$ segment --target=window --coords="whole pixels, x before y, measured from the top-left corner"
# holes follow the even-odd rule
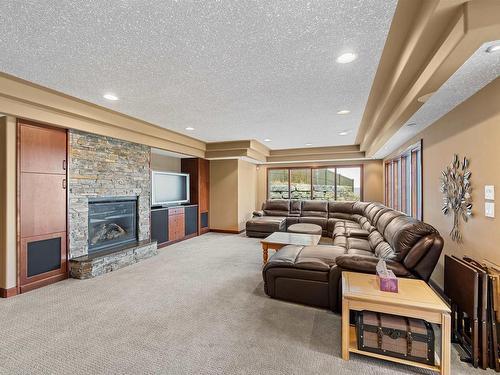
[[[421,141],[416,144],[411,146],[403,153],[385,163],[385,202],[387,206],[403,212],[422,221],[422,205],[423,201],[422,192],[422,143]]]
[[[290,169],[290,199],[311,199],[311,193],[312,189],[311,184],[311,169]]]
[[[302,199],[325,200],[353,201],[362,199],[362,166],[335,167],[330,167],[312,168],[314,167],[298,168],[268,169],[268,199]]]
[[[289,169],[272,169],[268,171],[268,195],[269,199],[289,199]]]
[[[342,167],[336,169],[337,190],[336,199],[338,201],[356,201],[361,200],[361,171],[359,167]]]

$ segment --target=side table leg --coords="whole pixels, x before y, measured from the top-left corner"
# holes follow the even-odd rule
[[[451,319],[449,314],[443,312],[442,316],[441,333],[441,375],[449,375],[451,372],[450,356],[451,344]]]
[[[342,298],[342,339],[341,337],[342,343],[342,360],[349,360],[349,352],[350,330],[350,317],[348,301]]]
[[[268,245],[266,244],[262,244],[263,256],[263,264],[265,265],[267,263],[268,259]]]

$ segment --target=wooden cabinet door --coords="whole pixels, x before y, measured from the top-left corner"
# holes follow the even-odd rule
[[[176,241],[184,238],[185,234],[185,224],[184,222],[185,218],[184,213],[176,213],[169,216],[168,225],[169,241]]]
[[[21,237],[28,237],[46,234],[66,231],[66,176],[55,174],[21,173],[20,180],[21,185],[20,194],[20,221],[21,225],[20,230]]]
[[[21,121],[19,147],[20,145],[20,168],[21,172],[41,173],[66,174],[66,152],[67,148],[66,139],[66,131],[62,130],[42,127],[23,124]]]

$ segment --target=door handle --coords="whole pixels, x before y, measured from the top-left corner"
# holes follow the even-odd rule
[[[67,164],[66,160],[63,160],[62,166],[63,170],[66,170],[66,164],[67,166],[66,162]]]
[[[66,189],[67,186],[66,179],[63,179],[62,182],[62,188],[65,189]]]

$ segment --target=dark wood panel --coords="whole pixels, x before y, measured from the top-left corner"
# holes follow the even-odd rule
[[[209,161],[204,159],[200,159],[199,178],[199,212],[207,212],[209,209]]]
[[[61,232],[59,233],[54,233],[47,235],[40,235],[21,239],[20,244],[20,257],[19,264],[20,270],[19,274],[21,286],[26,286],[27,284],[38,283],[45,279],[63,274],[66,274],[67,266],[66,232]],[[51,239],[60,239],[59,246],[60,244],[60,267],[54,270],[29,277],[28,274],[28,244]]]
[[[21,173],[20,178],[21,189],[20,190],[20,217],[21,227],[20,234],[22,238],[58,232],[66,231],[66,196],[65,181],[66,177],[62,175],[47,174]]]
[[[20,128],[20,172],[26,172],[43,173],[62,174],[66,174],[66,151],[67,147],[66,142],[66,131],[64,130],[28,125],[21,123]]]
[[[198,204],[199,198],[199,191],[198,187],[199,183],[199,175],[198,171],[199,165],[199,158],[182,158],[181,161],[181,172],[190,174],[190,203]]]

